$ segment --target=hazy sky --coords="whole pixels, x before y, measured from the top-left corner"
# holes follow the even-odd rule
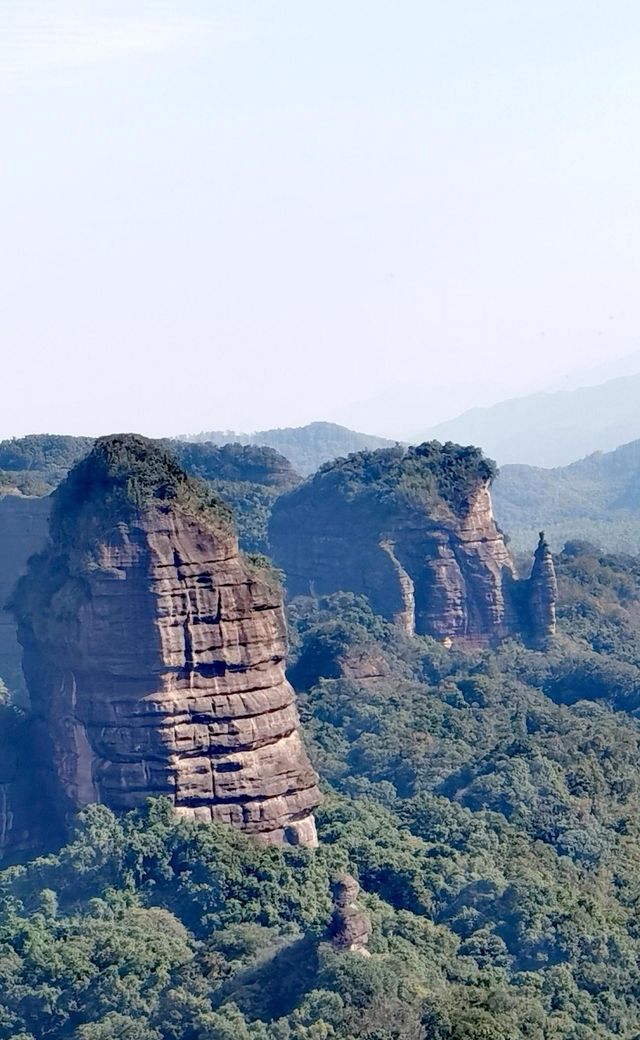
[[[428,426],[470,403],[561,383],[562,374],[635,351],[640,345],[640,4],[635,0],[210,0],[127,0],[0,0],[0,311],[2,326],[0,437],[35,431],[97,433],[126,429],[157,435],[216,428],[252,429],[331,418],[391,433]]]

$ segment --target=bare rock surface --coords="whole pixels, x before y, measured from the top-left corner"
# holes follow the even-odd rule
[[[369,957],[368,945],[372,930],[369,917],[356,906],[360,888],[358,882],[350,875],[344,873],[337,876],[333,885],[333,900],[334,908],[330,928],[331,942],[336,950],[356,952]]]
[[[97,800],[119,810],[140,805],[150,795],[169,795],[180,813],[199,819],[225,821],[263,841],[315,844],[313,809],[319,800],[315,776],[302,745],[293,690],[285,678],[286,635],[279,587],[271,572],[240,556],[228,512],[204,487],[186,477],[171,457],[150,441],[129,435],[102,439],[56,492],[49,544],[17,588],[15,607],[45,784],[68,813]]]

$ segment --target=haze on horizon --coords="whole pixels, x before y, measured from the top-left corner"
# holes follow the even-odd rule
[[[37,431],[96,434],[127,428],[154,436],[213,429],[252,430],[324,419],[395,437],[511,395],[570,385],[577,374],[637,352],[640,218],[637,187],[640,177],[640,8],[629,0],[520,4],[507,0],[390,3],[374,0],[308,5],[288,0],[181,0],[81,3],[70,0],[5,0],[0,9],[0,124],[3,136],[0,302],[3,336],[1,438]]]

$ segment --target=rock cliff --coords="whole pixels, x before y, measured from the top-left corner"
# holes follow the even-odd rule
[[[26,703],[27,697],[21,665],[21,652],[16,636],[15,622],[6,607],[18,578],[26,572],[28,559],[43,548],[47,538],[51,499],[26,497],[20,495],[8,494],[0,497],[0,677],[8,687],[14,700],[20,704]]]
[[[540,532],[539,543],[535,552],[533,566],[529,583],[528,605],[530,618],[530,629],[537,643],[542,646],[546,646],[556,633],[556,606],[558,591],[555,569],[551,550],[545,538],[544,532]]]
[[[36,754],[42,766],[43,790],[51,791],[64,816],[95,800],[120,810],[139,805],[150,795],[170,795],[179,812],[199,819],[225,821],[264,841],[315,844],[313,809],[319,800],[315,776],[302,745],[293,691],[284,674],[286,636],[279,588],[271,573],[240,556],[228,509],[206,487],[186,476],[171,456],[155,443],[131,435],[102,438],[55,493],[49,543],[19,584],[13,601],[36,729]]]
[[[289,595],[321,596],[343,590],[365,595],[377,613],[400,624],[408,634],[427,634],[443,641],[481,645],[517,632],[537,640],[543,628],[548,629],[550,603],[528,608],[534,585],[518,581],[505,540],[493,517],[489,488],[496,469],[477,449],[433,442],[406,449],[399,447],[354,455],[323,467],[317,475],[275,502],[269,531],[274,560],[286,572]]]

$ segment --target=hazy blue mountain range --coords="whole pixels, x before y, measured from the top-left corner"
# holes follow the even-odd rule
[[[381,437],[357,432],[333,423],[317,421],[301,427],[278,428],[249,434],[232,431],[209,431],[181,437],[181,440],[219,444],[235,443],[267,446],[275,449],[288,459],[297,472],[306,476],[318,469],[320,465],[335,458],[366,449],[372,450],[392,445],[396,442]]]
[[[542,526],[558,548],[567,538],[582,537],[616,551],[640,552],[640,440],[635,440],[609,452],[597,452],[567,466],[549,469],[521,464],[503,466],[493,488],[493,498],[496,515],[501,525],[511,536],[517,548],[528,546],[535,532]]]
[[[434,439],[478,446],[501,465],[508,463],[522,463],[539,466],[562,466],[595,451],[608,451],[640,436],[640,374],[618,378],[595,386],[553,393],[543,393],[507,400],[487,408],[475,408],[451,420],[421,431],[416,439],[420,441]]]

